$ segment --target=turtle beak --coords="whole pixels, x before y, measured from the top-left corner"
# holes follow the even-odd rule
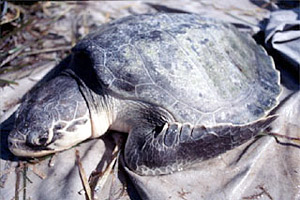
[[[16,130],[13,130],[10,134],[8,138],[8,147],[11,152],[15,155],[21,157],[39,157],[47,155],[53,153],[57,152],[56,151],[46,146],[33,146],[28,144],[28,142],[26,142],[26,136],[25,136],[21,134]]]

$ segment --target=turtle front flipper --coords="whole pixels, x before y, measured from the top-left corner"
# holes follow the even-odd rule
[[[270,116],[263,119],[244,125],[236,125],[226,124],[210,127],[206,127],[202,125],[193,126],[187,123],[182,124],[178,123],[167,123],[161,127],[147,127],[139,126],[132,129],[126,144],[125,151],[125,160],[130,169],[141,175],[154,175],[167,174],[184,169],[184,168],[193,163],[208,159],[219,155],[242,144],[250,139],[269,126],[271,122],[275,120],[277,116]]]

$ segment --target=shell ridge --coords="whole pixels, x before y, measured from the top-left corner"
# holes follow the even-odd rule
[[[156,84],[154,80],[150,74],[148,69],[146,68],[146,64],[145,59],[137,49],[135,45],[133,44],[131,44],[133,47],[135,51],[139,56],[141,59],[143,63],[142,65],[144,69],[147,74],[147,75],[150,79],[152,82],[152,83]]]
[[[197,65],[194,60],[189,57],[186,51],[183,47],[183,46],[177,39],[174,35],[169,32],[170,31],[165,30],[164,32],[170,36],[171,36],[173,40],[177,43],[180,48],[188,58],[193,64],[194,65],[196,70],[200,72],[198,73],[202,73],[197,66]],[[192,108],[198,112],[201,113],[212,113],[215,111],[208,112],[204,112],[198,109],[194,106],[193,105],[189,105],[179,100],[177,100],[181,103],[187,106]],[[209,100],[211,99],[207,99],[203,97],[202,97],[204,99]],[[205,72],[207,76],[208,76],[206,72]],[[218,107],[217,109],[219,109]]]

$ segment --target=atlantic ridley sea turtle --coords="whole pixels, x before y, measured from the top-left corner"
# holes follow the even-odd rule
[[[14,130],[9,135],[9,148],[16,156],[36,157],[67,149],[84,140],[101,136],[109,129],[129,133],[124,150],[124,156],[127,166],[138,174],[147,175],[165,174],[180,170],[192,163],[211,158],[242,144],[268,127],[276,117],[266,115],[277,103],[280,92],[279,75],[275,69],[272,60],[265,52],[250,36],[238,32],[233,26],[191,14],[147,14],[126,17],[101,26],[98,31],[87,36],[74,47],[68,68],[59,75],[37,89],[23,102],[17,112],[17,117]]]

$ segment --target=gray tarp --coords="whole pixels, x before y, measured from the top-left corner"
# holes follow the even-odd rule
[[[268,48],[272,49],[277,52],[282,56],[282,59],[286,60],[291,66],[295,68],[299,71],[300,55],[300,9],[299,8],[291,10],[279,10],[272,12],[270,17],[269,22],[265,30],[265,42]]]
[[[273,137],[265,136],[247,143],[216,158],[198,164],[187,170],[169,175],[152,177],[141,177],[130,171],[124,164],[121,155],[103,187],[96,191],[97,199],[203,199],[300,199],[300,145],[296,143],[290,144],[291,141],[280,139],[281,144],[277,143]],[[1,173],[0,182],[1,190],[0,199],[12,199],[17,193],[21,199],[26,194],[27,199],[43,199],[47,200],[58,199],[84,199],[83,189],[75,160],[75,149],[79,150],[83,166],[88,177],[96,169],[100,170],[106,167],[114,146],[114,140],[109,134],[100,139],[89,141],[81,144],[76,147],[34,164],[29,165],[26,175],[24,177],[24,166],[17,167],[17,158],[10,155],[6,148],[7,130],[11,127],[12,117],[2,123],[1,129],[6,130],[1,132]],[[209,16],[244,25],[243,27],[251,27],[250,31],[257,32],[259,29],[258,22],[269,15],[269,11],[260,9],[246,0],[240,1],[231,0],[224,3],[220,1],[212,1],[206,4],[186,0],[177,4],[172,1],[163,3],[164,5],[190,12],[196,12],[205,16]],[[299,66],[299,30],[289,30],[290,25],[299,24],[299,11],[296,17],[293,11],[278,11],[271,14],[271,18],[266,30],[266,41],[269,45],[270,50],[274,48],[285,57],[294,58]],[[283,92],[280,98],[281,103],[276,112],[280,117],[271,125],[275,132],[294,137],[300,137],[300,127],[299,122],[300,114],[299,68],[296,77],[287,71],[282,75],[284,79],[294,79],[282,85]],[[273,17],[281,19],[280,13],[284,13],[284,20],[275,20],[277,24],[272,21]],[[4,96],[10,94],[6,103],[13,97],[13,93],[6,92]],[[6,111],[1,120],[5,119],[10,113]],[[297,33],[298,39],[289,39],[290,35],[294,38]],[[100,5],[105,6],[110,2]]]

